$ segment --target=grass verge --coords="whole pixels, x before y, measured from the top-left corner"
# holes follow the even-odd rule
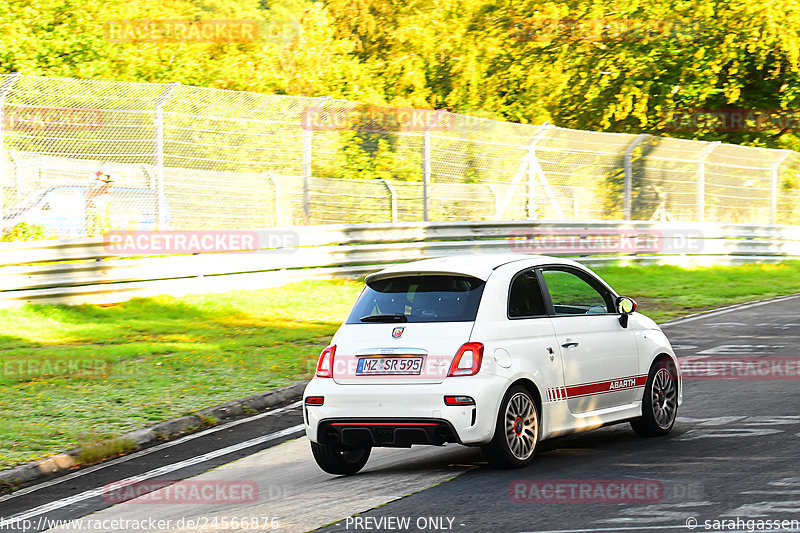
[[[128,431],[206,407],[289,384],[310,376],[319,353],[344,318],[362,285],[351,281],[310,281],[277,288],[175,298],[167,297],[140,299],[110,306],[29,306],[0,312],[0,470],[73,447],[110,440]],[[641,311],[660,322],[674,317],[730,304],[798,292],[800,285],[800,261],[775,264],[685,269],[671,266],[610,266],[596,269],[616,290],[639,300]],[[92,449],[92,460],[105,451]]]

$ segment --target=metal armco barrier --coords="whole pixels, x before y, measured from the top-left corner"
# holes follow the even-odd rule
[[[800,259],[800,226],[626,222],[504,222],[451,222],[306,226],[279,230],[284,234],[293,232],[297,246],[265,248],[245,252],[233,251],[164,255],[144,251],[119,253],[102,238],[0,244],[0,307],[30,303],[109,303],[158,294],[180,294],[255,289],[316,277],[359,277],[390,264],[447,255],[503,252],[511,254],[527,253],[572,257],[587,265],[621,262],[687,264],[723,264]]]

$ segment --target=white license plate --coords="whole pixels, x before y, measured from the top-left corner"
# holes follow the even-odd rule
[[[369,357],[367,358],[359,358],[356,373],[356,375],[417,375],[421,373],[423,357]]]

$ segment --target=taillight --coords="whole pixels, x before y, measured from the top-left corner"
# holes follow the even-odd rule
[[[325,348],[321,353],[318,362],[316,372],[316,377],[332,378],[335,351],[336,347],[334,344]]]
[[[466,376],[476,374],[480,369],[484,347],[482,343],[473,342],[471,343],[466,343],[460,347],[451,365],[448,377],[455,376]]]
[[[306,405],[310,405],[319,406],[324,405],[324,397],[322,396],[308,396],[310,397],[306,397],[305,401]]]

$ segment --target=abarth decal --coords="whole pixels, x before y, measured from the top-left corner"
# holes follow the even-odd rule
[[[548,388],[546,391],[547,397],[549,402],[554,402],[567,400],[573,398],[601,394],[634,388],[641,388],[645,386],[648,375],[640,375],[621,378],[617,379],[591,383],[574,385],[567,387]]]

